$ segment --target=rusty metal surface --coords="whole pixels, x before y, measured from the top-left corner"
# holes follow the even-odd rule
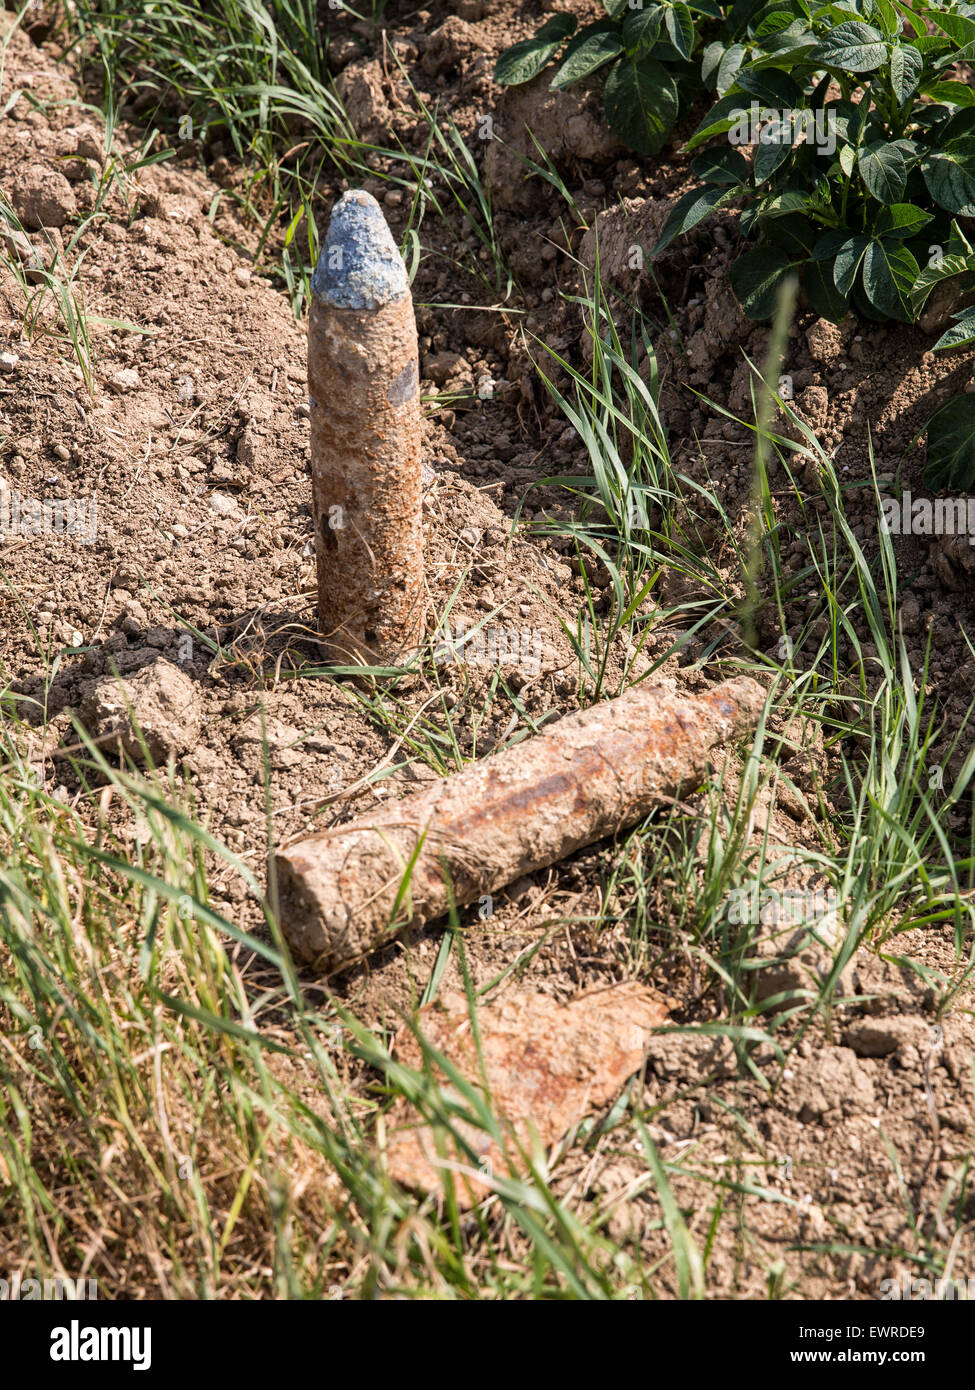
[[[563,1006],[544,993],[508,990],[498,1002],[478,1007],[477,1017],[483,1060],[481,1071],[465,997],[454,993],[419,1011],[416,1024],[431,1047],[451,1060],[465,1078],[489,1099],[491,1110],[502,1123],[503,1145],[475,1124],[460,1120],[455,1125],[475,1157],[450,1140],[443,1159],[438,1154],[433,1132],[405,1098],[399,1098],[386,1118],[386,1165],[391,1176],[402,1185],[432,1193],[442,1186],[445,1158],[457,1175],[456,1190],[461,1207],[469,1207],[491,1190],[487,1175],[520,1176],[525,1170],[517,1145],[531,1154],[533,1143],[549,1148],[581,1120],[612,1103],[628,1078],[640,1069],[650,1032],[667,1021],[667,1001],[641,985],[625,983],[587,994]],[[395,1059],[416,1070],[424,1068],[422,1047],[411,1029],[403,1027],[394,1041]]]
[[[319,623],[327,659],[344,665],[397,663],[414,651],[422,636],[424,607],[420,406],[417,335],[411,295],[366,308],[339,307],[327,298],[313,294],[309,317],[308,366],[313,514],[317,563]]]
[[[451,894],[460,906],[636,822],[663,802],[705,778],[711,749],[756,722],[765,694],[754,681],[730,681],[699,697],[682,697],[662,687],[635,686],[618,698],[567,717],[514,748],[486,758],[426,789],[348,825],[293,841],[276,856],[282,926],[295,955],[327,972],[342,968],[379,946],[411,922],[422,923],[446,912]],[[414,861],[407,892],[394,915],[395,902],[409,862]]]

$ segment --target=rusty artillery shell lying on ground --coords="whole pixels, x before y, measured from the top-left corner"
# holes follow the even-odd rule
[[[418,348],[414,312],[406,269],[377,201],[364,191],[349,191],[336,203],[313,280],[308,339],[312,487],[317,563],[319,625],[327,658],[343,665],[397,663],[417,648],[423,631],[423,555]]]
[[[296,958],[332,973],[380,946],[405,928],[444,915],[452,899],[461,906],[639,821],[662,802],[699,783],[707,773],[709,749],[755,724],[765,696],[756,682],[743,678],[724,682],[702,696],[681,696],[659,686],[636,685],[619,697],[564,718],[516,746],[481,760],[425,789],[347,825],[293,841],[278,852],[275,862],[282,928]]]

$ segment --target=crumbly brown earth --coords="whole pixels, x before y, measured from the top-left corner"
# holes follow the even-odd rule
[[[222,150],[208,173],[190,146],[112,190],[70,254],[92,328],[91,392],[46,301],[51,334],[23,336],[23,295],[9,273],[0,271],[0,347],[18,359],[0,378],[0,486],[25,498],[96,498],[96,538],[6,536],[2,545],[5,672],[38,736],[32,752],[41,776],[73,802],[82,792],[56,746],[73,742],[74,711],[99,724],[113,670],[127,678],[164,663],[194,684],[200,734],[188,751],[158,732],[198,816],[260,874],[268,850],[260,707],[263,703],[270,765],[270,815],[275,839],[342,821],[434,775],[416,763],[373,785],[364,779],[406,756],[352,687],[317,675],[304,328],[252,255],[257,238],[215,194],[238,176]],[[563,547],[515,527],[557,503],[556,492],[525,492],[543,476],[586,471],[579,442],[543,392],[531,358],[531,334],[581,364],[587,355],[576,308],[559,294],[576,289],[598,218],[605,283],[644,303],[665,377],[664,403],[678,469],[715,486],[728,512],[743,522],[750,489],[750,432],[701,404],[692,387],[744,417],[749,413],[747,356],[761,362],[767,331],[741,317],[723,276],[736,239],[733,213],[674,252],[659,272],[679,339],[676,344],[649,275],[633,279],[620,250],[643,238],[690,176],[676,145],[657,161],[636,161],[606,139],[596,94],[502,93],[490,80],[496,53],[534,28],[539,7],[468,0],[415,12],[389,5],[387,40],[423,100],[450,115],[475,152],[484,113],[507,143],[524,142],[523,122],[536,121],[577,201],[578,221],[539,179],[522,185],[512,162],[491,146],[479,156],[493,187],[497,242],[517,285],[505,302],[489,260],[457,216],[447,228],[428,213],[415,289],[424,388],[457,398],[427,420],[425,509],[431,626],[456,590],[453,618],[479,619],[499,608],[514,625],[542,635],[538,676],[515,673],[481,725],[468,717],[453,729],[462,755],[481,753],[580,704],[578,669],[561,622],[574,630],[584,588]],[[728,1042],[672,1032],[652,1038],[644,1081],[652,1139],[684,1175],[671,1180],[694,1237],[704,1245],[720,1178],[746,1183],[738,1239],[723,1221],[709,1261],[708,1286],[717,1297],[765,1297],[771,1268],[786,1297],[871,1297],[943,1230],[945,1194],[964,1205],[956,1268],[965,1274],[975,1210],[957,1176],[973,1150],[970,995],[963,992],[945,1018],[915,971],[865,950],[848,987],[867,1000],[809,1024],[784,1066],[769,1048],[742,1065]],[[593,929],[615,852],[606,844],[508,888],[485,921],[473,909],[461,914],[474,986],[486,986],[525,952],[522,982],[562,1002],[612,981],[636,979],[672,996],[672,1025],[720,1019],[724,998],[688,949],[634,951],[625,922]],[[878,472],[917,487],[924,453],[910,444],[935,404],[964,384],[968,361],[932,358],[931,335],[916,329],[828,325],[803,312],[792,331],[787,366],[798,406],[851,484],[869,478],[868,425]],[[0,101],[24,89],[4,118],[0,176],[37,250],[64,245],[93,204],[91,161],[101,159],[101,123],[80,107],[77,71],[19,31],[9,40]],[[972,629],[969,556],[922,538],[895,542],[904,583],[905,640],[917,669],[931,640],[930,685],[957,724],[972,697],[975,661],[958,658],[959,628]],[[643,1159],[607,1135],[560,1158],[552,1189],[651,1259],[668,1248]],[[404,77],[352,31],[334,46],[340,86],[360,137],[420,149],[427,133]],[[433,925],[333,985],[369,1027],[392,1030],[428,980],[441,934]],[[421,676],[397,685],[403,725],[420,712],[444,729],[464,681],[483,694],[492,669],[442,666],[447,701]],[[809,805],[782,795],[752,827],[788,848],[816,845]],[[896,952],[952,979],[962,972],[950,932],[934,928],[897,937]],[[250,929],[262,919],[244,884],[224,867],[213,882],[216,906]],[[372,190],[399,235],[410,203],[378,164]],[[702,689],[724,673],[670,660],[657,675],[682,690]],[[810,798],[826,765],[821,745],[788,769]],[[858,538],[875,534],[876,516],[851,488],[848,517]],[[788,621],[796,635],[821,599],[802,590]],[[123,123],[115,151],[133,156],[145,133]],[[617,689],[627,657],[614,649],[606,689]],[[636,664],[637,672],[674,637],[661,632]],[[342,185],[320,188],[319,227]],[[791,506],[785,477],[772,475],[778,507]],[[453,957],[441,988],[463,988]]]

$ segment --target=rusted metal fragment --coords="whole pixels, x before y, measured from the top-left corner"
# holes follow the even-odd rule
[[[424,596],[418,347],[414,313],[406,270],[377,202],[366,192],[351,191],[337,203],[313,281],[308,340],[312,497],[317,563],[319,624],[327,657],[338,664],[391,664],[408,658],[422,637]]]
[[[641,1067],[651,1031],[667,1021],[667,1004],[658,994],[631,982],[586,994],[564,1006],[535,991],[508,992],[497,1002],[476,1009],[484,1070],[480,1065],[465,996],[453,993],[419,1011],[417,1026],[430,1047],[447,1057],[484,1097],[501,1125],[503,1144],[468,1120],[451,1121],[475,1157],[442,1131],[443,1158],[438,1153],[433,1131],[405,1098],[398,1099],[386,1118],[386,1165],[391,1176],[404,1186],[431,1193],[442,1186],[445,1160],[458,1174],[455,1188],[460,1206],[469,1207],[493,1189],[485,1178],[523,1176],[525,1166],[518,1145],[529,1154],[539,1143],[547,1149],[587,1115],[601,1110],[617,1097],[627,1079]],[[404,1026],[393,1041],[396,1060],[417,1071],[424,1067],[423,1050],[414,1031]],[[443,1074],[433,1071],[439,1085],[450,1084]]]
[[[707,774],[710,749],[754,724],[765,698],[762,688],[749,679],[727,681],[701,696],[683,697],[663,687],[638,685],[621,696],[565,718],[517,746],[484,759],[426,789],[345,826],[294,841],[279,851],[275,862],[282,928],[296,957],[330,973],[352,963],[405,928],[444,915],[452,897],[461,906],[633,824],[667,800],[699,784]]]

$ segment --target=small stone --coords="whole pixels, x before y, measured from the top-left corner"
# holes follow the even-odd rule
[[[54,447],[54,452],[57,458],[63,462],[70,462],[72,457],[70,450],[64,444],[59,444]]]
[[[118,567],[111,581],[111,586],[115,589],[121,591],[118,596],[124,603],[130,596],[130,592],[138,588],[140,583],[140,576],[137,568],[132,562],[122,562]]]
[[[140,384],[139,374],[136,370],[129,368],[122,368],[111,377],[111,385],[118,393],[125,393],[136,389]]]
[[[244,267],[239,267],[235,272],[234,278],[239,285],[244,286],[248,285],[251,279],[251,272]]]
[[[0,354],[0,371],[7,374],[12,373],[16,367],[19,361],[19,357],[15,354],[9,351],[5,351]]]
[[[253,423],[249,422],[238,437],[236,453],[237,462],[244,468],[252,470],[258,468],[262,460],[263,440]]]
[[[84,692],[80,712],[82,722],[100,742],[117,743],[121,750],[139,764],[145,760],[142,740],[153,763],[165,762],[169,756],[178,756],[196,744],[202,724],[202,708],[196,688],[189,676],[168,661],[159,659],[144,667],[133,677],[123,682],[112,675],[91,683]],[[135,726],[141,731],[141,741]]]
[[[171,534],[176,538],[183,539],[188,538],[189,534],[188,528],[181,523],[175,523],[171,529]]]
[[[232,515],[237,511],[237,504],[234,499],[224,494],[218,492],[214,492],[209,499],[210,508],[220,516],[225,517]]]

